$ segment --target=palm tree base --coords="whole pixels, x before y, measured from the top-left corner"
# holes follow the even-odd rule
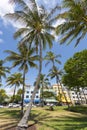
[[[17,125],[16,130],[27,130],[28,126],[28,125],[24,126],[18,126]]]

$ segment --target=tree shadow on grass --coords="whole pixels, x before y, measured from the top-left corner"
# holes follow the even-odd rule
[[[42,115],[42,113],[40,112],[37,114],[33,113],[32,115],[31,113],[32,120],[33,120],[38,124],[44,126],[45,126],[50,129],[55,130],[87,130],[87,116],[83,114],[81,115],[78,114],[76,117],[76,113],[75,115],[73,111],[73,116],[71,115],[67,116],[69,115],[65,116],[67,115],[63,116],[65,115],[61,116],[56,116],[54,117],[49,115],[51,114],[47,113]],[[44,127],[43,130],[45,130]]]
[[[51,113],[51,116],[49,111],[44,112],[40,111],[37,111],[39,112],[33,110],[32,112],[31,110],[31,115],[29,121],[31,120],[34,121],[34,124],[37,124],[41,126],[41,127],[46,126],[46,128],[50,129],[49,130],[53,129],[51,130],[87,130],[87,115],[82,113],[83,112],[78,112],[81,114],[75,114],[77,113],[73,112],[73,116],[71,115],[63,115],[62,113],[62,116],[57,114],[58,115],[54,116]],[[0,112],[0,115],[4,115],[4,116],[9,114],[10,116],[11,117],[17,120],[21,119],[20,118],[19,116],[20,114],[19,110],[14,110],[8,109],[10,110],[7,110]],[[11,122],[7,125],[9,125],[9,130],[12,126],[16,126],[17,123],[14,123],[14,121],[12,125],[12,122]],[[8,130],[6,129],[8,128],[4,129],[4,130]],[[45,129],[43,128],[43,130],[47,130]],[[66,111],[64,112],[67,112],[67,108]],[[53,114],[53,111],[52,112]]]
[[[0,112],[0,116],[3,118],[3,116],[8,115],[11,117],[16,119],[20,118],[20,110],[8,109]],[[4,115],[2,116],[2,115]]]
[[[18,121],[20,120],[20,110],[13,109],[15,110],[11,109],[6,109],[2,111],[0,111],[0,120],[1,118],[0,126],[0,130],[2,129],[6,130],[10,130],[9,129],[16,126]]]
[[[74,106],[70,107],[69,111],[79,113],[87,115],[87,106]],[[65,110],[68,110],[66,107]]]

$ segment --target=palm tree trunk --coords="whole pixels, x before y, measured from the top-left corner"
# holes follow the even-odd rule
[[[15,86],[13,96],[13,104],[14,102],[15,96],[16,88],[16,84]]]
[[[42,108],[44,106],[43,97],[43,88],[44,86],[42,84],[42,97],[41,102],[42,100],[41,104]]]
[[[61,95],[59,85],[59,81],[58,83],[59,80],[57,76],[56,77],[56,82],[58,87],[59,95],[59,99],[61,102]]]
[[[32,106],[32,104],[34,100],[36,93],[38,89],[39,81],[40,83],[40,78],[42,67],[42,46],[40,42],[40,54],[39,67],[38,77],[37,80],[36,85],[33,92],[31,100],[27,109],[24,115],[18,124],[17,128],[15,129],[18,130],[27,130],[28,126],[28,121],[30,114]]]
[[[69,104],[66,96],[63,90],[61,82],[59,82],[62,90],[62,92],[64,96],[66,102],[68,106],[68,111],[70,109],[70,105]]]
[[[21,116],[23,116],[24,110],[24,99],[25,87],[25,70],[24,68],[23,77],[23,86],[22,90],[23,90],[22,94],[22,98],[21,109]]]
[[[2,85],[2,80],[0,75],[0,88]]]

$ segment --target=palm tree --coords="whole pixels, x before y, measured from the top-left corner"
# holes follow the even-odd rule
[[[66,10],[64,11],[56,17],[60,19],[62,18],[65,21],[63,22],[58,26],[57,26],[56,30],[57,34],[59,34],[61,36],[60,41],[61,45],[62,44],[66,42],[67,42],[67,44],[71,43],[72,40],[76,39],[76,43],[75,46],[79,44],[77,43],[81,42],[79,41],[84,38],[87,32],[87,8],[86,4],[87,6],[87,1],[85,0],[77,0],[79,1],[71,0],[63,0],[63,4],[62,9]]]
[[[12,67],[12,68],[18,66],[19,66],[19,71],[23,70],[23,87],[22,100],[22,104],[21,107],[22,105],[21,112],[23,115],[23,108],[24,96],[25,82],[25,75],[28,71],[29,67],[37,67],[37,65],[33,62],[38,59],[38,56],[37,55],[33,55],[35,51],[35,49],[33,49],[29,50],[27,46],[28,45],[26,45],[18,47],[18,51],[20,52],[16,53],[16,52],[10,50],[4,51],[6,52],[10,55],[8,56],[7,56],[6,60],[11,61],[13,62]]]
[[[55,18],[54,20],[55,14],[54,16],[56,10],[57,10],[61,9],[57,6],[48,13],[44,7],[44,6],[39,7],[36,2],[35,0],[28,0],[26,4],[24,0],[10,0],[10,2],[15,3],[16,3],[17,7],[14,13],[6,15],[6,16],[12,20],[12,18],[15,22],[15,20],[21,23],[25,26],[24,27],[17,30],[14,35],[15,38],[21,38],[19,42],[20,46],[21,45],[28,43],[29,44],[29,48],[34,47],[35,47],[37,52],[38,52],[40,56],[39,65],[39,69],[37,81],[32,97],[32,98],[27,111],[26,112],[24,116],[18,125],[20,127],[28,127],[27,123],[28,121],[28,117],[30,113],[30,111],[32,107],[32,103],[33,101],[38,88],[40,77],[41,72],[42,68],[42,50],[45,49],[46,49],[47,43],[49,47],[52,47],[52,41],[53,41],[55,37],[54,36],[51,32],[55,30],[55,26],[54,28],[53,23],[55,23]]]
[[[63,73],[63,71],[58,69],[55,65],[52,69],[50,69],[48,76],[52,77],[51,78],[51,79],[56,78],[56,82],[58,86],[59,96],[60,101],[61,100],[61,96],[60,87],[61,85],[61,89],[63,94],[67,104],[68,102],[66,96],[63,90],[62,85],[60,81],[60,77]],[[69,109],[69,105],[68,103],[68,107]]]
[[[60,90],[59,81],[60,83],[59,75],[60,77],[62,75],[62,71],[60,70],[55,66],[53,68],[49,70],[49,72],[48,77],[49,75],[51,79],[56,78],[56,82],[58,86],[59,95],[61,95]]]
[[[47,65],[51,62],[53,67],[54,65],[55,67],[55,63],[61,64],[61,62],[57,59],[62,56],[60,55],[55,55],[52,51],[48,51],[50,52],[47,52],[47,54],[44,59],[47,60],[46,66]]]
[[[8,77],[6,81],[7,83],[6,87],[7,86],[9,86],[13,87],[14,86],[13,98],[12,98],[14,103],[15,99],[16,88],[21,86],[19,85],[22,84],[23,84],[23,80],[22,75],[21,73],[13,73],[15,74],[10,74],[12,75]]]
[[[6,63],[2,60],[0,60],[0,87],[2,84],[2,77],[6,78],[6,73],[9,73],[9,67],[3,66],[4,63]]]
[[[6,99],[10,98],[7,96],[9,95],[7,95],[5,90],[4,89],[0,89],[0,104],[1,104],[5,103]]]
[[[50,63],[52,63],[52,67],[49,71],[48,77],[49,76],[52,78],[56,77],[56,81],[58,85],[59,94],[60,96],[60,90],[59,85],[58,81],[59,83],[59,78],[60,72],[55,65],[55,63],[61,64],[61,63],[58,59],[58,57],[61,57],[61,55],[56,55],[52,52],[51,51],[46,53],[48,54],[45,56],[45,60],[49,61],[45,64],[48,65]]]

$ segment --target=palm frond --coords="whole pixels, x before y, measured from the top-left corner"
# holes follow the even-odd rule
[[[26,2],[25,4],[24,0],[9,0],[9,3],[13,4],[17,4],[21,6],[19,7],[25,8],[26,6]]]

